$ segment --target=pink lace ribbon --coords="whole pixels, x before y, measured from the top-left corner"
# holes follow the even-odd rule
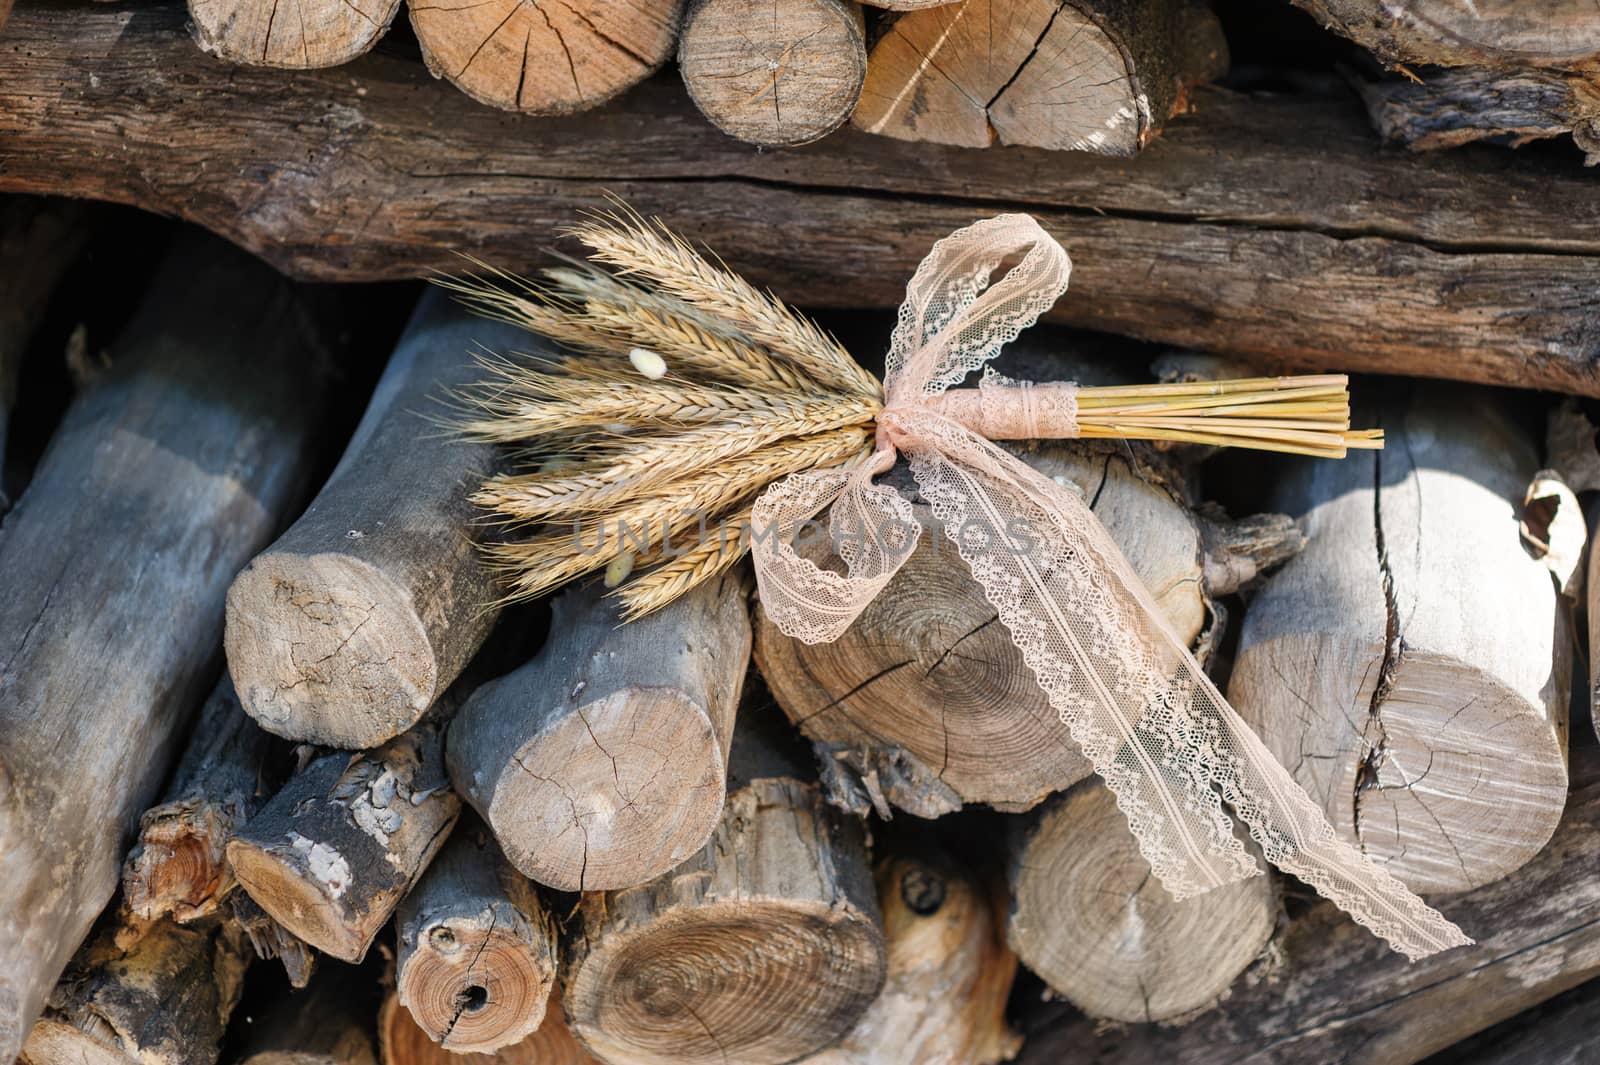
[[[1235,834],[1227,806],[1243,821],[1270,863],[1304,880],[1410,958],[1422,957],[1472,940],[1336,834],[1324,816],[1215,688],[1083,499],[989,442],[995,438],[1074,436],[1076,406],[1070,386],[1016,387],[989,374],[979,391],[945,391],[988,361],[1064,294],[1071,266],[1064,250],[1027,215],[1001,215],[960,230],[937,243],[909,283],[889,352],[877,451],[857,467],[801,473],[775,483],[762,494],[752,514],[752,552],[763,608],[784,633],[811,644],[839,637],[912,554],[920,533],[908,501],[872,480],[905,454],[922,493],[994,607],[1062,722],[1115,794],[1143,855],[1166,888],[1180,898],[1261,872]],[[794,531],[831,505],[832,537],[847,572],[825,571],[793,550]],[[1022,258],[991,285],[1002,262]]]

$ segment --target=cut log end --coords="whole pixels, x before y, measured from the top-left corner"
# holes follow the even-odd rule
[[[489,0],[485,3],[460,5],[443,0],[423,0],[408,4],[409,15],[427,65],[436,76],[446,78],[476,100],[498,108],[538,114],[568,113],[596,106],[649,76],[668,59],[676,38],[683,0],[635,0],[629,3],[583,0],[547,6],[526,0]]]
[[[557,995],[553,993],[543,1018],[537,1029],[517,1043],[504,1047],[492,1054],[453,1052],[442,1047],[421,1028],[393,994],[386,998],[377,1019],[381,1065],[600,1065],[579,1044],[568,1027]]]
[[[995,142],[1130,156],[1144,146],[1181,104],[1183,87],[1226,70],[1226,46],[1214,17],[1178,1],[1113,6],[1101,12],[1057,0],[968,0],[910,13],[894,21],[872,51],[868,76],[853,123],[866,131],[904,139],[980,148]]]
[[[1058,993],[1092,1016],[1126,1022],[1173,1020],[1212,1005],[1266,946],[1277,915],[1270,882],[1264,875],[1230,883],[1180,903],[1164,889],[1141,855],[1111,792],[1098,782],[1086,782],[1052,803],[1012,846],[1012,909],[1008,921],[1008,940],[1022,961]]]
[[[296,935],[332,956],[348,962],[360,961],[371,938],[352,925],[336,900],[348,885],[350,870],[338,852],[310,847],[297,849],[287,841],[281,848],[236,838],[227,844],[227,858],[239,883],[263,910],[291,926]]]
[[[517,1041],[538,1028],[545,1015],[545,1004],[554,976],[552,967],[538,965],[522,936],[459,917],[431,926],[420,939],[398,984],[399,995],[419,1027],[446,1049],[456,1053],[487,1052]]]
[[[280,10],[279,0],[190,0],[188,6],[196,41],[202,49],[220,59],[248,65],[297,69],[328,67],[345,63],[367,52],[385,32],[399,7],[399,0],[298,0],[295,18]]]
[[[690,7],[678,52],[680,72],[697,106],[719,129],[744,141],[766,146],[794,146],[814,141],[844,124],[857,104],[868,68],[860,9],[846,0],[702,0]]]
[[[139,848],[130,856],[123,877],[126,902],[132,914],[149,921],[169,913],[182,923],[213,913],[234,882],[225,857],[225,841],[235,821],[221,816],[213,805],[202,801],[171,803],[154,811],[142,821]]]
[[[287,738],[347,749],[369,748],[383,743],[418,720],[437,695],[440,671],[430,636],[410,595],[378,569],[358,558],[328,553],[309,555],[270,550],[255,558],[229,588],[225,645],[233,677],[242,705],[267,730]]]

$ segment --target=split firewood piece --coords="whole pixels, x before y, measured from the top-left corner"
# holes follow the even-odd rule
[[[383,747],[367,752],[332,751],[320,756],[295,777],[226,845],[227,857],[239,882],[261,908],[304,942],[346,962],[361,961],[376,935],[439,850],[457,818],[460,805],[445,778],[442,754],[443,714],[434,713]]]
[[[1148,144],[1171,116],[1184,109],[1186,88],[1227,71],[1227,49],[1219,24],[1209,9],[1190,0],[965,0],[895,17],[871,50],[866,84],[852,123],[863,130],[903,139],[973,147],[1001,143],[1129,156]]]
[[[249,939],[256,956],[263,960],[279,959],[290,985],[295,988],[303,988],[308,985],[315,968],[316,952],[264,911],[244,890],[230,892],[227,900],[232,919]]]
[[[210,919],[185,926],[163,917],[136,936],[128,947],[118,946],[120,923],[112,920],[78,952],[51,996],[44,1015],[33,1027],[19,1061],[31,1065],[216,1065],[227,1024],[239,999],[243,978],[251,957],[243,935],[229,921]]]
[[[134,320],[117,343],[115,365],[104,379],[74,400],[0,542],[0,783],[0,1062],[13,1059],[58,976],[117,887],[124,845],[165,779],[177,740],[213,680],[226,582],[294,508],[317,455],[325,412],[325,345],[297,303],[297,293],[269,268],[218,240],[186,235],[164,262]]]
[[[722,131],[747,142],[772,147],[803,145],[832,132],[849,118],[861,94],[868,67],[861,7],[849,0],[695,0],[687,13],[678,53],[678,66],[691,96],[702,113]]]
[[[465,5],[444,0],[409,0],[410,19],[429,70],[437,77],[446,78],[474,99],[497,108],[540,114],[562,114],[593,108],[653,74],[672,56],[685,0],[572,0],[550,5],[531,0],[489,0]]]
[[[1536,443],[1507,409],[1505,395],[1431,384],[1390,396],[1374,414],[1387,436],[1387,448],[1334,462],[1285,463],[1273,490],[1274,505],[1300,516],[1310,545],[1263,588],[1246,614],[1230,688],[1230,700],[1344,836],[1418,892],[1462,891],[1491,881],[1521,866],[1548,841],[1567,799],[1566,728],[1570,665],[1566,619],[1547,569],[1526,551],[1517,519],[1538,459]]]
[[[239,1065],[378,1065],[370,1031],[375,1003],[369,993],[375,985],[351,978],[347,972],[323,971],[307,990],[284,993],[252,1017]]]
[[[76,201],[15,196],[0,202],[0,515],[10,507],[5,468],[6,444],[10,415],[17,401],[18,378],[25,349],[43,317],[49,297],[87,238],[86,206]],[[0,4],[0,26],[10,4]]]
[[[475,512],[467,493],[492,468],[493,447],[458,439],[436,424],[448,391],[482,375],[474,352],[525,350],[527,333],[470,315],[441,292],[429,292],[415,312],[339,464],[303,516],[239,575],[228,592],[226,642],[228,665],[245,709],[268,730],[288,738],[348,749],[375,747],[411,727],[459,674],[493,628],[497,592],[469,534]]]
[[[381,1009],[378,1021],[379,1058],[382,1065],[602,1065],[580,1045],[569,1028],[561,1008],[559,990],[553,988],[543,1020],[537,1029],[516,1043],[502,1048],[492,1054],[452,1052],[444,1049],[419,1027],[410,1013],[400,1005],[397,996],[389,995]]]
[[[126,904],[137,918],[149,921],[169,914],[182,923],[212,914],[236,884],[223,849],[229,837],[253,817],[267,797],[271,768],[268,763],[279,743],[245,714],[225,674],[206,702],[164,800],[141,816],[138,835],[122,871]]]
[[[901,843],[877,864],[876,879],[887,944],[887,980],[883,991],[840,1045],[803,1060],[805,1065],[991,1065],[1014,1058],[1023,1041],[1006,1023],[1005,1012],[1018,961],[1005,942],[1002,893],[992,885],[955,867],[949,857],[930,846]]]
[[[622,627],[614,604],[597,585],[570,589],[555,601],[548,642],[532,662],[477,690],[449,729],[448,763],[451,780],[493,830],[509,860],[526,876],[561,890],[600,890],[638,885],[679,864],[706,843],[722,811],[727,750],[749,656],[750,628],[744,593],[736,574],[706,583],[663,610]]]
[[[1172,1021],[1213,1005],[1267,945],[1279,911],[1270,879],[1264,875],[1229,883],[1183,901],[1176,900],[1152,874],[1110,790],[1097,780],[1085,781],[1018,822],[1011,842],[1009,943],[1019,956],[1051,989],[1093,1017],[1124,1022]]]
[[[1472,4],[1453,0],[1293,0],[1325,25],[1364,46],[1388,63],[1446,66],[1485,66],[1506,69],[1533,67],[1568,69],[1594,68],[1600,56],[1600,20],[1596,20],[1594,5],[1583,0],[1478,0]]]
[[[555,927],[532,884],[506,862],[488,831],[474,818],[460,827],[398,910],[397,988],[399,1000],[429,1038],[451,1053],[488,1053],[519,1042],[540,1026],[555,976]]]
[[[278,0],[187,0],[193,35],[201,50],[227,62],[257,66],[297,69],[328,67],[343,64],[368,52],[387,30],[399,8],[400,0],[296,0],[292,12]]]
[[[896,469],[885,480],[910,496],[924,533],[915,553],[843,636],[830,643],[807,645],[784,635],[758,611],[754,656],[776,700],[809,738],[824,743],[871,749],[898,746],[896,763],[920,763],[926,771],[906,771],[888,800],[913,815],[936,815],[948,807],[935,783],[952,789],[961,801],[1023,811],[1093,771],[1072,741],[983,592],[904,471]],[[1165,487],[1146,479],[1124,453],[1050,444],[1024,453],[1028,462],[1051,477],[1078,487],[1156,597],[1174,628],[1191,643],[1205,623],[1201,539],[1192,515]],[[801,546],[816,557],[830,554],[833,546],[822,536]],[[930,783],[926,790],[906,786],[918,779]]]
[[[788,751],[770,708],[747,707],[741,715],[730,759],[729,794],[721,822],[705,848],[671,872],[635,889],[585,894],[563,958],[563,1001],[574,1031],[594,1054],[613,1065],[721,1065],[729,1060],[764,1065],[788,1062],[833,1045],[855,1025],[884,985],[886,960],[882,926],[859,822],[827,806],[804,766],[806,751]]]

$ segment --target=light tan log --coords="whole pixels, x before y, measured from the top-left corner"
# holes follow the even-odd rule
[[[1454,0],[1293,0],[1324,25],[1360,43],[1390,64],[1413,63],[1442,66],[1535,67],[1600,70],[1600,25],[1592,5],[1581,0],[1476,0],[1468,5]]]
[[[439,425],[448,391],[482,376],[473,356],[480,346],[499,353],[527,347],[527,333],[469,315],[440,291],[430,291],[416,310],[337,468],[302,517],[238,576],[228,593],[226,642],[229,668],[245,708],[269,731],[297,740],[351,749],[377,746],[414,725],[464,668],[494,625],[498,593],[473,544],[475,512],[467,496],[494,463],[493,447],[459,440]]]
[[[1014,826],[1009,868],[1011,906],[1007,922],[1008,940],[1023,962],[1054,991],[1093,1017],[1126,1022],[1153,1022],[1180,1019],[1213,1005],[1267,945],[1279,912],[1271,882],[1265,874],[1225,885],[1179,902],[1153,876],[1111,792],[1096,779],[1078,785]]]
[[[671,56],[677,38],[684,0],[571,0],[555,5],[531,0],[497,0],[465,5],[443,0],[409,0],[408,12],[428,69],[482,103],[499,108],[537,114],[561,114],[593,108],[651,75]]]
[[[81,948],[51,996],[48,1008],[30,1034],[19,1061],[26,1065],[216,1065],[227,1025],[239,997],[250,954],[239,930],[225,921],[209,920],[185,927],[163,918],[141,932],[128,947],[118,946],[120,923],[113,920]]]
[[[585,894],[570,930],[563,962],[563,1000],[574,1031],[596,1056],[614,1065],[719,1065],[729,1060],[755,1065],[777,1065],[825,1049],[851,1030],[884,985],[886,960],[883,933],[860,824],[825,805],[805,766],[807,752],[783,747],[793,741],[769,707],[745,706],[731,752],[728,803],[714,835],[701,851],[669,873],[635,889]]]
[[[188,235],[163,262],[139,311],[116,345],[113,370],[73,402],[28,487],[0,534],[0,792],[0,1062],[13,1059],[54,982],[115,890],[126,840],[161,786],[182,732],[214,679],[226,582],[295,506],[318,451],[326,400],[322,340],[292,289],[266,267],[216,240]]]
[[[382,1065],[602,1065],[580,1045],[568,1026],[561,1008],[559,990],[552,989],[545,1016],[538,1028],[518,1042],[490,1054],[476,1053],[453,1053],[442,1048],[423,1031],[394,994],[387,997],[379,1013],[378,1026],[379,1057]]]
[[[555,977],[555,925],[531,883],[506,862],[489,832],[473,817],[458,827],[440,855],[404,901],[397,912],[398,943],[396,984],[400,1002],[429,1037],[451,1053],[487,1053],[518,1043],[540,1026]]]
[[[875,875],[888,949],[887,980],[883,991],[840,1045],[803,1060],[805,1065],[994,1065],[1015,1056],[1023,1040],[1008,1025],[1004,1013],[1018,962],[1004,939],[1003,894],[998,884],[960,869],[927,841],[915,843],[901,839],[877,865]]]
[[[936,816],[950,807],[937,782],[952,790],[959,801],[1021,811],[1090,774],[1091,769],[1042,693],[1004,626],[924,502],[913,504],[925,532],[912,558],[839,640],[811,646],[786,637],[758,610],[754,656],[778,704],[811,740],[853,748],[901,748],[900,761],[913,764],[910,783],[887,796],[890,802],[918,816]],[[1024,452],[1033,467],[1077,486],[1148,585],[1177,631],[1192,642],[1205,621],[1200,535],[1190,513],[1165,487],[1144,478],[1124,451],[1052,444]],[[916,491],[908,473],[897,469],[885,481],[905,492]],[[813,545],[818,554],[828,551],[826,542]]]
[[[448,763],[451,781],[494,831],[507,857],[524,875],[561,890],[602,890],[641,884],[687,859],[707,841],[721,816],[728,745],[749,655],[750,627],[739,576],[708,583],[667,608],[625,627],[599,585],[571,589],[555,600],[548,642],[536,657],[518,670],[478,689],[449,728]]]
[[[306,990],[283,993],[254,1015],[238,1065],[378,1065],[371,1036],[375,987],[346,971],[327,966]]]
[[[193,35],[197,46],[218,59],[234,64],[295,69],[327,67],[343,64],[367,52],[387,30],[399,8],[401,0],[294,0],[292,8],[279,0],[187,0]]]
[[[1548,841],[1566,801],[1566,720],[1570,670],[1567,628],[1549,573],[1521,544],[1517,514],[1538,464],[1537,445],[1509,408],[1515,397],[1483,390],[1395,383],[1375,413],[1387,435],[1387,447],[1339,461],[1281,464],[1272,497],[1275,506],[1300,516],[1310,545],[1261,590],[1247,611],[1229,691],[1231,700],[1344,836],[1414,889],[1425,893],[1466,890],[1504,876],[1525,863]]]
[[[141,815],[137,839],[123,866],[123,889],[127,906],[137,918],[149,921],[169,914],[182,923],[213,914],[236,884],[223,851],[229,836],[248,821],[267,798],[270,759],[276,742],[245,714],[225,674],[205,703],[164,800]]]
[[[902,139],[980,148],[995,143],[1126,156],[1146,146],[1172,115],[1184,109],[1186,87],[1218,76],[1228,68],[1227,48],[1218,23],[1208,9],[1185,0],[965,0],[896,17],[871,50],[866,84],[852,122],[860,129]]]
[[[317,955],[314,950],[265,912],[245,891],[237,890],[228,894],[227,903],[233,921],[249,939],[256,956],[262,960],[279,959],[291,986],[298,989],[307,987],[315,968]]]
[[[239,882],[261,908],[301,940],[343,961],[359,962],[387,920],[442,846],[457,818],[461,804],[444,779],[441,714],[433,714],[385,746],[368,752],[329,751],[286,784],[271,801],[227,843],[227,857]]]
[[[5,465],[6,444],[10,415],[16,404],[19,372],[27,344],[45,313],[49,297],[89,236],[85,205],[68,200],[15,196],[0,201],[0,516],[10,507]],[[0,3],[0,29],[10,5]]]
[[[861,9],[853,0],[692,0],[679,44],[678,65],[689,92],[701,112],[725,133],[756,145],[777,147],[800,145],[816,140],[842,125],[855,109],[868,69]]]

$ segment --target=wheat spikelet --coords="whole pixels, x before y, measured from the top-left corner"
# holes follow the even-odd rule
[[[479,390],[471,395],[482,415],[466,420],[459,428],[468,436],[491,442],[518,442],[549,434],[596,426],[689,424],[731,420],[757,414],[794,416],[804,408],[805,397],[785,398],[750,389],[647,381],[629,382],[592,381],[577,377],[526,370],[514,385]]]
[[[665,606],[702,583],[719,575],[740,561],[748,550],[748,533],[751,510],[745,507],[716,524],[698,546],[652,569],[612,594],[621,601],[623,621],[633,621]]]

